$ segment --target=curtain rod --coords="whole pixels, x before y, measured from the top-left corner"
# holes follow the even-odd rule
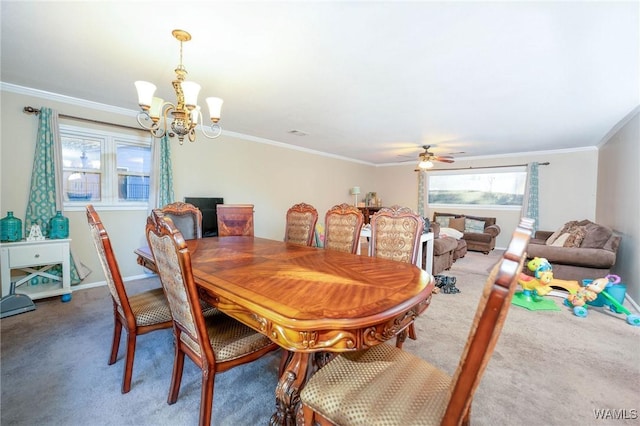
[[[436,169],[425,170],[423,171],[430,172],[458,170],[483,169],[490,169],[510,167],[527,166],[529,164],[513,164],[511,165],[486,166],[473,167],[459,168]],[[542,162],[537,165],[543,166],[550,165],[550,162]],[[416,171],[420,171],[420,169],[416,169]]]
[[[128,129],[141,131],[145,130],[140,128],[119,124],[97,120],[90,119],[62,114],[59,114],[59,117],[69,119],[83,121],[98,124]],[[25,113],[30,114],[38,115],[41,111],[39,109],[29,106],[25,106],[23,110]]]

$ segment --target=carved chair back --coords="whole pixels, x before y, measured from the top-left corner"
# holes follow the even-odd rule
[[[199,208],[189,203],[179,202],[175,202],[166,205],[161,208],[161,211],[167,216],[171,218],[174,224],[180,231],[183,236],[186,240],[193,239],[202,238],[202,213]]]
[[[420,239],[424,229],[424,219],[407,207],[402,207],[396,206],[382,208],[371,217],[371,222],[372,235],[369,247],[369,255],[373,257],[377,257],[390,259],[407,263],[417,264]]]
[[[504,324],[526,255],[525,251],[532,232],[533,220],[524,218],[514,232],[509,246],[490,274],[484,287],[467,340],[456,371],[453,377],[426,360],[383,343],[366,350],[340,354],[315,373],[305,386],[301,394],[303,425],[332,425],[353,426],[363,424],[409,425],[469,425],[472,399],[492,354]],[[410,411],[397,407],[411,407]]]
[[[113,252],[109,236],[95,208],[91,204],[86,206],[87,218],[93,242],[97,252],[110,293],[114,302],[114,306],[130,326],[135,327],[135,317],[132,311],[122,277],[120,273],[118,263]]]
[[[114,328],[111,352],[108,364],[114,364],[117,360],[122,329],[124,326],[127,336],[127,341],[124,370],[121,390],[124,394],[130,391],[137,335],[171,327],[171,314],[168,303],[161,288],[155,288],[129,296],[125,288],[107,231],[93,205],[89,204],[86,208],[87,218],[90,230],[113,302],[114,322]]]
[[[315,228],[318,218],[318,211],[312,206],[305,203],[298,203],[289,208],[286,215],[286,228],[284,241],[287,242],[302,245],[311,246],[313,242],[315,233]]]
[[[358,208],[348,204],[344,203],[333,207],[325,214],[325,249],[333,250],[355,254],[360,240],[360,234],[364,221],[364,215]]]

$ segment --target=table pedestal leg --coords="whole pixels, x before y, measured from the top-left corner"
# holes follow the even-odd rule
[[[296,425],[296,419],[299,415],[302,420],[302,414],[300,398],[300,393],[310,376],[335,356],[335,354],[318,352],[314,353],[292,352],[288,352],[282,355],[286,357],[284,363],[285,367],[276,389],[276,411],[272,416],[270,420],[270,425],[280,425],[291,426]]]

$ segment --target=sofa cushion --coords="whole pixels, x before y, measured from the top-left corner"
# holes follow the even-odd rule
[[[464,232],[471,233],[477,232],[478,233],[483,233],[485,228],[485,221],[474,219],[466,218],[465,222],[464,231]]]
[[[463,217],[459,218],[450,218],[448,227],[451,228],[455,229],[461,232],[465,232],[465,219],[466,218]]]
[[[585,248],[603,248],[611,236],[613,231],[607,227],[590,222],[585,225],[586,233],[584,238],[581,243],[580,247]]]
[[[434,217],[435,222],[436,222],[442,227],[449,227],[449,222],[451,218],[456,218],[453,216],[443,215],[439,215]]]

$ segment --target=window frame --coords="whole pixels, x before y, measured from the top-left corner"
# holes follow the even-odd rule
[[[496,210],[519,211],[522,209],[526,192],[527,166],[498,166],[500,167],[472,168],[469,169],[435,170],[428,171],[424,184],[425,186],[425,203],[428,209],[442,209],[446,208],[457,209],[488,210]],[[446,175],[450,176],[459,175],[482,175],[493,174],[520,173],[524,173],[524,187],[522,195],[522,204],[516,205],[486,204],[465,204],[441,203],[433,203],[429,202],[429,197],[431,180],[435,173],[439,176]]]
[[[67,124],[60,124],[60,137],[73,137],[98,140],[101,144],[100,161],[100,169],[92,171],[101,175],[101,200],[79,200],[75,201],[67,200],[64,194],[61,194],[65,211],[83,211],[89,202],[102,210],[148,210],[149,204],[149,199],[142,201],[138,200],[134,201],[120,200],[118,190],[118,178],[121,173],[117,166],[117,146],[124,145],[150,148],[150,161],[149,174],[135,172],[127,173],[128,175],[147,176],[151,182],[153,171],[153,165],[152,138],[147,135],[143,136],[138,134],[106,130]],[[74,169],[63,166],[63,173]]]

